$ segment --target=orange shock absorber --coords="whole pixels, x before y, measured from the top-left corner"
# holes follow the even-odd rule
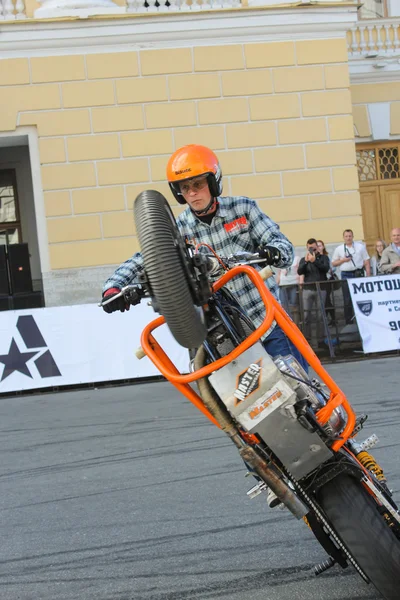
[[[382,482],[386,482],[387,481],[382,469],[373,456],[365,451],[363,451],[357,454],[357,458],[364,467],[372,473],[373,473],[378,480]]]

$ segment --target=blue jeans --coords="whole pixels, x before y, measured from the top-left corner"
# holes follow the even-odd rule
[[[277,324],[274,329],[262,343],[265,349],[273,359],[279,355],[284,356],[290,354],[294,356],[306,372],[307,374],[308,372],[309,365],[294,345],[289,339]]]

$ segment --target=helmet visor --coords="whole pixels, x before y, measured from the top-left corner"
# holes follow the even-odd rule
[[[204,174],[183,180],[179,182],[174,182],[173,184],[174,188],[178,194],[183,196],[186,195],[192,191],[194,192],[198,192],[205,188],[208,184],[208,174]]]

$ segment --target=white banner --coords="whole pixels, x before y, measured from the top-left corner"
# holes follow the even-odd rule
[[[374,277],[349,279],[348,283],[358,326],[362,340],[364,352],[369,353],[400,349],[400,275],[387,275]]]
[[[161,374],[146,356],[141,361],[136,358],[135,351],[140,345],[141,332],[146,324],[159,316],[145,302],[124,313],[118,312],[108,314],[94,304],[0,312],[0,393],[48,387],[148,377]],[[177,344],[165,324],[153,334],[180,372],[188,372],[189,360],[188,351]]]

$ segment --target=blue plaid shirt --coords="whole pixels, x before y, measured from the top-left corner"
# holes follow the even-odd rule
[[[217,211],[210,225],[197,218],[189,207],[177,218],[177,226],[182,236],[196,243],[204,242],[210,245],[218,255],[223,257],[243,251],[255,252],[258,246],[269,245],[279,249],[281,254],[281,260],[277,267],[282,268],[289,266],[293,263],[294,255],[294,249],[291,243],[280,231],[279,226],[261,211],[254,200],[244,197],[219,197]],[[260,325],[265,315],[264,305],[256,289],[245,275],[240,275],[226,285],[235,295],[243,308],[256,326]],[[142,257],[140,253],[136,253],[118,268],[112,276],[106,281],[103,291],[114,287],[119,289],[126,285],[134,283],[138,275],[144,268]],[[275,297],[279,300],[278,287],[273,276],[266,280],[266,285]],[[270,333],[275,325],[274,323],[266,335]]]

